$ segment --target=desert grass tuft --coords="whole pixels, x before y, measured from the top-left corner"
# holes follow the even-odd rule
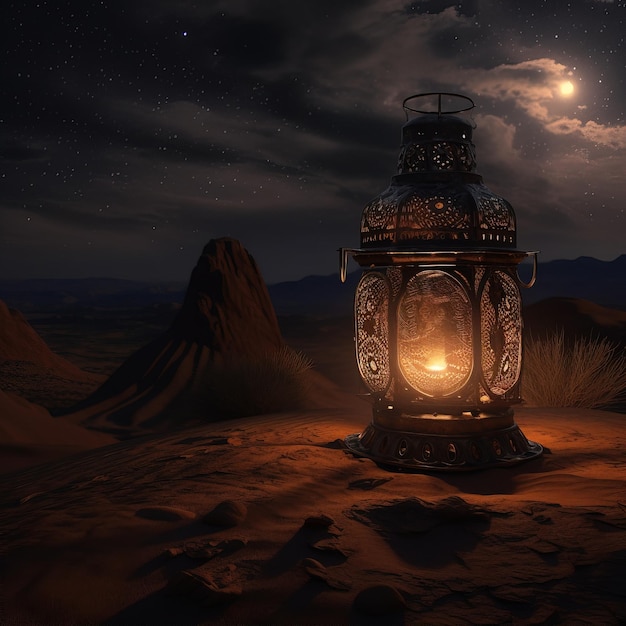
[[[195,402],[201,404],[208,414],[229,418],[257,415],[302,408],[313,390],[308,373],[312,366],[311,360],[303,354],[294,350],[287,346],[281,348],[256,357],[239,358],[210,366],[194,387]]]
[[[565,331],[560,331],[543,338],[530,337],[525,347],[522,384],[522,395],[529,406],[596,408],[608,408],[626,400],[626,355],[623,350],[605,338],[591,337],[578,337],[566,342]]]

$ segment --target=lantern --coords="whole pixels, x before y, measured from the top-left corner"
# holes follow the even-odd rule
[[[409,470],[463,470],[516,463],[540,456],[543,447],[527,439],[515,422],[512,406],[520,402],[520,379],[522,360],[522,312],[520,286],[531,287],[536,275],[536,253],[516,249],[516,218],[510,203],[487,188],[476,171],[475,150],[472,140],[473,124],[459,114],[474,108],[472,99],[458,94],[430,93],[411,96],[403,101],[407,122],[403,127],[398,169],[388,188],[366,205],[361,218],[361,248],[341,250],[341,279],[345,280],[347,260],[351,257],[364,269],[355,294],[355,340],[358,369],[373,402],[373,419],[363,432],[346,437],[347,448],[357,456],[368,457],[384,467]],[[518,277],[518,265],[529,256],[533,261],[533,276],[526,285]]]

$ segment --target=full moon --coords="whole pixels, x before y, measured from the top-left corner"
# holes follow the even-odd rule
[[[562,96],[570,96],[574,91],[574,85],[569,81],[563,81],[565,82],[561,82],[559,89]]]

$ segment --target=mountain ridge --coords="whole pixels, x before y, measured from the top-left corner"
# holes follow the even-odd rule
[[[155,282],[103,277],[77,279],[0,279],[0,299],[25,314],[46,312],[50,314],[69,310],[82,311],[101,308],[127,308],[154,307],[183,303],[187,281],[171,281]],[[524,304],[529,305],[550,297],[574,298],[588,300],[600,305],[626,311],[626,253],[609,262],[584,255],[573,260],[561,259],[544,262],[539,261],[536,284],[531,288],[522,290]],[[343,315],[352,313],[353,295],[361,273],[360,268],[348,273],[345,283],[340,283],[339,274],[320,275],[314,274],[295,280],[268,284],[268,290],[277,315],[306,314],[321,316]],[[530,269],[522,265],[521,272],[525,281]]]

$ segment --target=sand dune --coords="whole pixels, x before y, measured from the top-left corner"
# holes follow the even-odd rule
[[[77,375],[83,374],[77,367],[53,353],[20,312],[9,308],[4,302],[0,301],[0,350],[0,355],[3,360],[21,360],[34,362],[46,367],[55,368]]]
[[[54,419],[46,409],[29,400],[45,402],[51,387],[55,389],[57,398],[65,397],[71,401],[82,388],[85,394],[102,380],[98,377],[83,371],[73,364],[52,352],[44,341],[18,311],[9,308],[0,300],[0,473],[40,463],[79,451],[113,443],[115,439],[107,435],[88,431],[76,425]]]
[[[24,399],[17,395],[0,390],[0,473],[15,470],[72,454],[80,451],[118,442],[115,438],[103,433],[93,432],[65,421],[51,417],[47,410]]]
[[[31,401],[52,408],[55,402],[68,406],[85,397],[103,381],[102,377],[82,370],[71,362],[54,353],[27,321],[20,312],[6,306],[4,302],[0,301],[0,388],[5,391],[16,393]],[[51,393],[52,388],[57,391]]]
[[[368,419],[368,407],[359,412],[323,410],[245,418],[126,442],[0,478],[2,523],[5,624],[59,623],[156,624],[522,624],[564,623],[622,624],[626,618],[626,471],[624,415],[598,411],[521,409],[515,414],[526,435],[549,448],[543,457],[518,466],[463,474],[397,474],[346,454],[341,445],[344,435],[362,430]]]
[[[568,298],[548,298],[524,308],[524,325],[532,336],[539,336],[559,330],[564,330],[567,336],[599,336],[606,337],[614,342],[626,345],[626,311],[604,307],[587,300]]]

